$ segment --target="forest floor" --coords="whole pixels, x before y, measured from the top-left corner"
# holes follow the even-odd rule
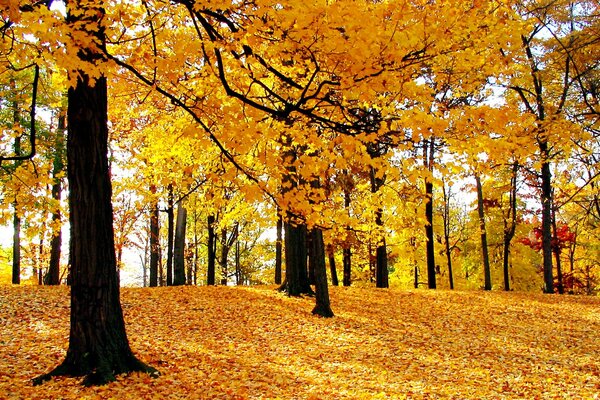
[[[122,290],[122,301],[131,347],[141,359],[159,370],[162,375],[156,379],[139,373],[120,376],[118,381],[102,387],[84,388],[78,378],[56,378],[38,387],[31,386],[31,379],[50,370],[63,359],[68,343],[69,317],[68,287],[0,286],[0,399],[290,399],[593,399],[600,399],[600,298],[500,292],[404,291],[361,288],[331,288],[332,306],[336,316],[328,320],[311,315],[314,298],[289,298],[269,287],[188,287]]]

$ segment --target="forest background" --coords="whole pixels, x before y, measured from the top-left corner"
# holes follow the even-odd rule
[[[598,3],[587,1],[319,1],[293,4],[267,1],[36,2],[0,0],[0,88],[2,224],[12,226],[12,247],[2,249],[3,279],[14,284],[5,299],[19,317],[20,296],[47,291],[41,301],[48,302],[60,290],[19,288],[22,279],[38,285],[70,284],[69,346],[63,363],[32,381],[36,386],[58,376],[81,376],[85,385],[106,384],[122,373],[139,371],[158,378],[160,371],[138,359],[129,347],[119,286],[126,248],[140,255],[143,285],[163,286],[212,285],[276,283],[289,302],[298,295],[314,295],[313,315],[333,317],[329,286],[521,290],[594,295],[598,288],[600,199],[598,189],[599,41]],[[597,364],[586,362],[597,343],[589,342],[582,353],[581,382],[597,378]],[[580,302],[584,320],[590,320],[584,304],[596,305],[592,297]],[[69,246],[63,246],[63,229],[68,218]],[[250,293],[221,286],[221,293]],[[369,289],[381,296],[398,292]],[[139,299],[159,291],[142,290]],[[507,297],[510,309],[519,297]]]
[[[340,283],[377,282],[378,286],[484,288],[596,293],[599,272],[598,227],[598,19],[596,2],[552,2],[448,4],[430,8],[423,3],[367,2],[356,8],[343,2],[281,7],[262,3],[256,11],[248,4],[222,7],[232,25],[208,40],[195,39],[193,10],[131,3],[108,5],[107,50],[112,61],[86,68],[109,74],[110,167],[112,171],[115,243],[119,266],[124,268],[123,253],[136,270],[138,285],[172,285],[175,265],[184,266],[186,283],[226,282],[240,284],[281,282],[282,232],[288,224],[320,229],[332,272],[340,268]],[[2,87],[2,160],[2,280],[43,282],[44,276],[66,281],[69,255],[61,238],[68,226],[65,138],[66,89],[70,81],[60,68],[73,68],[74,35],[62,32],[65,7],[57,2],[43,13],[22,12],[23,23],[11,24],[16,3],[7,2],[5,10]],[[47,37],[25,25],[29,18],[57,32]],[[31,116],[35,116],[36,148],[29,142]],[[174,226],[186,223],[179,237]],[[376,271],[385,269],[389,284]],[[369,17],[351,24],[356,15]]]

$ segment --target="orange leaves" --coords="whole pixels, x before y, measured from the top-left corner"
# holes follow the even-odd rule
[[[139,373],[118,377],[118,381],[100,388],[82,388],[76,378],[57,378],[39,387],[32,387],[29,380],[60,362],[67,347],[69,309],[67,288],[0,286],[0,398],[127,399],[184,399],[205,398],[250,399],[301,398],[305,399],[442,398],[470,399],[491,398],[592,398],[600,389],[598,355],[600,348],[594,334],[600,327],[599,298],[565,297],[510,293],[399,291],[336,287],[330,291],[337,317],[327,320],[310,316],[312,299],[289,298],[275,291],[273,287],[190,287],[123,290],[122,300],[131,346],[140,358],[159,369],[162,375],[156,380]]]

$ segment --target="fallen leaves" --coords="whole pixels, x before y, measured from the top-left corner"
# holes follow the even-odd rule
[[[37,388],[29,383],[32,378],[51,369],[61,361],[68,345],[69,309],[68,288],[0,286],[0,399],[196,399],[344,399],[428,399],[599,398],[600,388],[600,339],[600,298],[494,292],[404,291],[357,288],[330,288],[336,317],[330,320],[311,316],[312,299],[289,298],[275,291],[273,287],[190,287],[143,289],[123,289],[122,300],[131,346],[140,359],[159,369],[162,375],[157,379],[138,373],[118,377],[117,382],[98,388],[83,388],[77,378],[57,378]]]

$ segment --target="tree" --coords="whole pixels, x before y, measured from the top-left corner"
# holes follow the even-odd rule
[[[484,201],[482,186],[480,177],[477,173],[475,176],[477,195],[477,209],[478,213],[481,244],[481,250],[482,264],[484,272],[484,290],[492,290],[491,277],[491,273],[489,257],[487,235],[485,218]]]
[[[84,384],[90,385],[103,384],[115,379],[115,375],[131,371],[143,371],[156,376],[157,371],[141,362],[133,355],[128,342],[119,295],[119,286],[114,241],[110,175],[108,166],[107,83],[105,76],[94,76],[88,65],[100,61],[98,49],[106,45],[103,23],[104,10],[101,5],[83,4],[67,2],[67,25],[83,37],[90,40],[77,51],[78,69],[70,72],[71,76],[77,83],[68,90],[68,135],[67,146],[71,239],[71,324],[67,354],[63,362],[50,372],[35,379],[34,383],[39,384],[53,376],[63,375],[84,376]]]

